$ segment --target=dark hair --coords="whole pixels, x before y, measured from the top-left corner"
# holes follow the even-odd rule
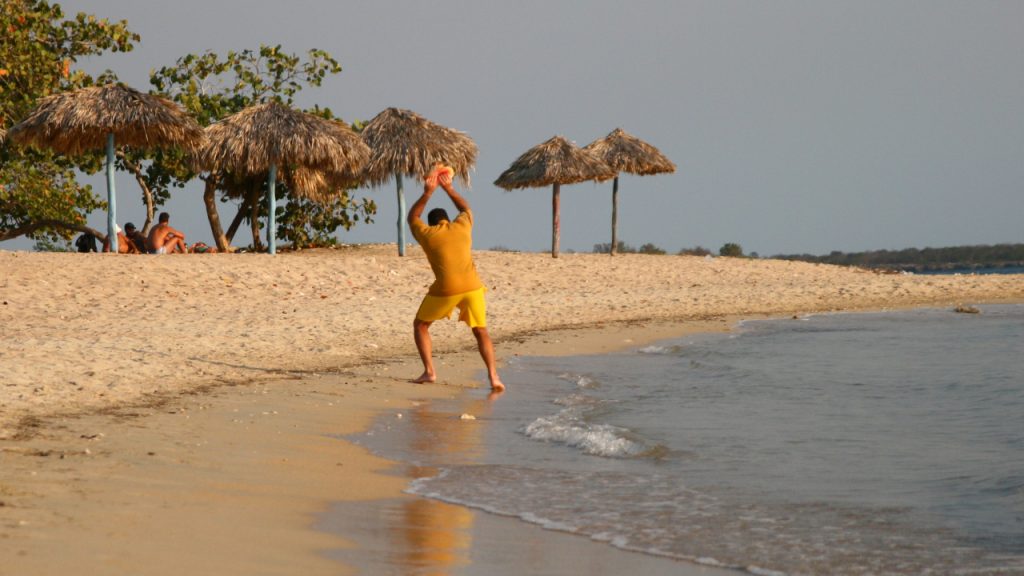
[[[442,208],[436,208],[431,210],[428,214],[428,224],[431,226],[437,225],[442,221],[450,221],[447,212]]]
[[[137,229],[133,223],[129,222],[127,223],[126,223],[124,228],[129,231]]]
[[[159,222],[168,222],[170,217],[168,212],[161,212],[159,216]]]

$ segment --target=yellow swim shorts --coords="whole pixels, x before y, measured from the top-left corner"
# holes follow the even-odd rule
[[[467,323],[470,328],[486,327],[486,305],[484,295],[486,289],[482,287],[475,290],[451,296],[435,296],[427,294],[424,298],[416,314],[416,319],[425,322],[432,322],[444,318],[449,318],[454,308],[458,307],[460,311],[459,320]]]

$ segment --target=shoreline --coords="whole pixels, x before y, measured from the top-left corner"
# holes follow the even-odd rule
[[[333,503],[330,510],[321,514],[316,528],[341,535],[356,535],[356,549],[329,554],[359,568],[359,573],[375,574],[401,557],[417,557],[416,566],[429,566],[433,573],[448,573],[448,569],[464,575],[510,575],[523,573],[513,559],[532,554],[541,558],[588,559],[587,574],[612,575],[640,568],[644,574],[695,576],[732,576],[749,573],[740,567],[720,565],[712,560],[705,563],[696,558],[684,559],[624,548],[605,542],[475,507],[408,493],[408,484],[433,473],[410,461],[396,459],[384,475],[402,478],[406,485],[400,496],[369,502],[340,501]],[[612,354],[696,335],[735,333],[752,322],[798,320],[820,315],[880,314],[916,310],[944,311],[942,307],[911,306],[885,310],[843,310],[792,316],[766,315],[732,318],[699,323],[666,323],[647,326],[637,323],[622,333],[614,327],[594,328],[537,336],[519,346],[512,355],[550,358]],[[442,415],[457,421],[460,414],[487,414],[482,390],[465,387],[452,396],[416,399],[414,410],[431,415],[430,420]],[[474,373],[482,385],[487,381],[475,352],[459,352],[460,370],[469,380]],[[427,553],[413,548],[427,538],[408,518],[427,519],[432,528],[445,536],[430,539]],[[388,418],[409,416],[409,411],[380,411],[374,421],[386,427]],[[534,566],[529,573],[562,574],[558,569]],[[371,535],[358,528],[361,522],[378,524]],[[1024,305],[1020,302],[982,302],[982,305]],[[498,535],[511,535],[512,542],[497,543]],[[510,560],[507,565],[485,555],[490,554]],[[445,408],[437,411],[430,407],[443,399]],[[478,540],[483,546],[483,554],[472,548]],[[510,547],[512,551],[498,551],[498,547]],[[353,517],[347,522],[338,520],[342,517]],[[434,448],[446,453],[447,448]]]
[[[360,499],[383,503],[401,495],[406,481],[388,472],[396,466],[338,438],[366,428],[377,413],[406,409],[421,398],[449,397],[478,386],[480,359],[462,325],[438,322],[434,340],[441,383],[424,387],[403,381],[418,374],[418,360],[404,318],[414,306],[429,268],[414,257],[400,260],[372,247],[343,254],[304,254],[273,260],[237,256],[61,258],[0,252],[0,268],[14,272],[0,282],[0,319],[7,330],[0,360],[6,431],[0,438],[0,559],[19,573],[49,575],[90,564],[97,573],[122,573],[146,565],[149,573],[179,573],[184,570],[226,573],[337,573],[344,569],[322,552],[349,547],[374,527],[351,525],[334,535],[313,530],[314,519],[332,502]],[[1024,302],[1024,286],[998,278],[901,278],[820,266],[655,256],[611,259],[584,255],[561,262],[539,255],[483,254],[477,259],[486,283],[497,287],[489,297],[499,360],[517,355],[566,355],[605,352],[695,332],[723,331],[741,320],[837,311],[846,312],[950,306],[960,302]],[[91,345],[117,343],[117,339],[80,332],[93,323],[123,321],[125,310],[153,316],[143,323],[164,323],[208,344],[160,354],[133,340],[126,349],[145,358],[126,367],[185,374],[169,384],[140,392],[120,375],[125,365],[100,354],[99,361],[86,363]],[[85,286],[111,289],[107,267],[117,268],[120,275],[195,270],[191,283],[211,282],[215,286],[200,297],[154,279],[155,291],[172,289],[165,302],[108,302],[89,296],[91,318],[81,313],[82,298],[72,294]],[[298,351],[297,358],[271,358],[261,345],[241,339],[239,330],[251,338],[278,337],[272,348]],[[341,280],[351,292],[342,311],[325,288]],[[52,376],[93,370],[69,392]],[[345,327],[340,346],[318,340],[326,325]],[[688,283],[665,284],[676,266],[684,268]],[[261,325],[241,303],[268,308]],[[12,355],[31,348],[16,339],[31,340],[43,353]],[[52,289],[63,279],[72,285],[40,293],[39,280]],[[15,315],[9,305],[23,305],[28,294],[36,300]],[[216,284],[244,285],[241,295]],[[28,395],[40,402],[17,402],[16,394]],[[395,309],[395,316],[375,314],[380,309]],[[12,412],[21,424],[11,433]],[[63,549],[59,559],[50,553],[56,545]]]
[[[442,374],[438,384],[418,385],[406,382],[417,373],[418,358],[404,357],[370,361],[335,374],[307,375],[285,380],[213,387],[160,402],[43,418],[31,438],[0,444],[0,561],[22,574],[54,574],[89,566],[92,574],[115,574],[142,570],[155,575],[214,570],[218,574],[287,573],[298,567],[305,574],[365,573],[344,558],[351,548],[378,550],[392,545],[379,513],[382,506],[427,500],[404,492],[409,480],[398,470],[405,464],[378,457],[345,437],[365,431],[374,419],[435,399],[452,399],[469,393],[487,394],[476,349],[438,354],[435,359]],[[679,324],[630,322],[625,325],[544,331],[501,345],[502,356],[598,354],[688,334],[726,331],[738,318]],[[655,574],[723,576],[736,572],[612,548],[602,543],[447,504],[436,505],[462,509],[479,525],[510,532],[558,565],[585,553],[616,573],[639,561]],[[321,525],[327,508],[353,506],[365,512],[325,531]],[[59,558],[49,553],[56,544],[63,549]],[[496,541],[481,553],[496,552]]]

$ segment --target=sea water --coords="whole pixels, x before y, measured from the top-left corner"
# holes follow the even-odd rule
[[[356,440],[419,469],[409,492],[506,516],[636,551],[766,574],[1024,574],[1024,305],[983,306],[979,315],[940,310],[810,316],[798,319],[747,322],[731,334],[693,336],[603,356],[514,358],[501,373],[510,391],[491,402],[478,393],[453,401],[425,403],[400,418],[388,414]]]

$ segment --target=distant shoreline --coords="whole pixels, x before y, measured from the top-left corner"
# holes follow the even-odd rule
[[[923,274],[954,274],[958,273],[971,274],[1024,274],[1024,261],[991,264],[955,263],[919,265],[913,264],[881,267],[877,269],[888,269]]]
[[[882,250],[848,253],[834,251],[826,255],[794,254],[774,256],[784,260],[859,267],[871,270],[896,272],[931,273],[954,273],[997,274],[1024,273],[1024,244],[998,244],[994,245],[972,245],[935,248],[909,248],[898,250]]]

